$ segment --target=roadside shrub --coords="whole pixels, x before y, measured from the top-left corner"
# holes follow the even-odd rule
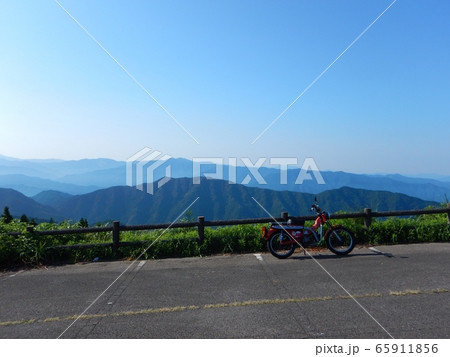
[[[28,223],[14,219],[8,223],[0,221],[0,267],[4,268],[20,265],[32,266],[42,264],[61,262],[70,263],[93,260],[97,258],[102,260],[115,259],[135,259],[143,252],[142,259],[156,259],[174,257],[205,256],[215,254],[259,252],[266,250],[266,243],[261,237],[261,224],[249,224],[236,226],[206,227],[203,245],[198,243],[197,228],[179,228],[166,230],[138,231],[125,231],[120,233],[120,240],[129,244],[120,247],[118,252],[114,252],[111,246],[112,240],[112,232],[102,232],[81,234],[43,235],[27,232],[26,228]],[[342,224],[353,232],[357,244],[370,244],[374,245],[391,244],[403,244],[425,242],[450,242],[450,226],[447,222],[447,214],[427,215],[409,218],[374,219],[369,229],[364,227],[362,219],[332,219],[333,224]],[[35,231],[81,228],[80,222],[65,221],[61,223],[42,223],[34,227]],[[109,246],[97,246],[86,248],[69,249],[52,247],[87,243],[92,244],[109,244]],[[13,237],[8,232],[20,232]]]
[[[261,238],[261,229],[262,225],[249,225],[229,226],[205,229],[205,239],[203,243],[200,247],[200,251],[202,255],[233,253],[242,253],[260,251],[264,250],[265,246],[264,242]]]
[[[37,265],[45,260],[46,250],[50,243],[43,237],[37,237],[36,235],[26,232],[21,232],[21,234],[14,236],[8,234],[8,231],[5,231],[5,227],[0,227],[0,267],[19,265]]]

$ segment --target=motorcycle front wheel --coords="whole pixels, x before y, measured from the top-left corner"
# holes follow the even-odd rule
[[[274,234],[267,242],[268,248],[272,255],[280,259],[284,259],[287,258],[293,254],[295,249],[295,243],[291,237],[286,233],[280,232]]]
[[[327,233],[325,239],[328,249],[335,254],[340,255],[344,255],[348,254],[354,249],[355,243],[352,233],[347,229],[343,227],[332,227]]]

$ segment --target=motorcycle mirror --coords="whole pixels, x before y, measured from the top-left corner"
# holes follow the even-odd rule
[[[318,200],[317,202],[317,196],[316,197],[315,195],[314,200],[317,204]]]

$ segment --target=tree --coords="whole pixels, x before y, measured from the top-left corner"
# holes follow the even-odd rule
[[[85,228],[89,227],[88,226],[88,222],[86,218],[81,218],[79,222],[80,227]]]
[[[20,222],[27,223],[29,223],[29,220],[27,216],[25,215],[27,214],[23,214],[20,219]]]
[[[194,221],[194,217],[193,212],[189,209],[188,209],[185,214],[183,218],[182,217],[181,222],[192,222]]]
[[[3,213],[1,217],[3,220],[3,222],[7,224],[11,222],[13,219],[12,215],[10,214],[9,207],[7,206],[5,206],[3,212]]]

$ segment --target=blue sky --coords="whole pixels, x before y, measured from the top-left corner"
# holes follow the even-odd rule
[[[125,160],[147,145],[175,157],[250,157],[297,157],[300,163],[307,157],[312,157],[320,169],[361,173],[398,173],[411,175],[430,174],[450,175],[450,68],[450,2],[430,0],[398,0],[254,145],[252,141],[362,33],[392,2],[383,0],[277,1],[99,1],[59,0],[60,4],[159,102],[161,107],[52,0],[0,0],[0,154],[20,158],[51,158],[74,159],[103,157]],[[173,118],[193,135],[198,144],[177,124]]]

